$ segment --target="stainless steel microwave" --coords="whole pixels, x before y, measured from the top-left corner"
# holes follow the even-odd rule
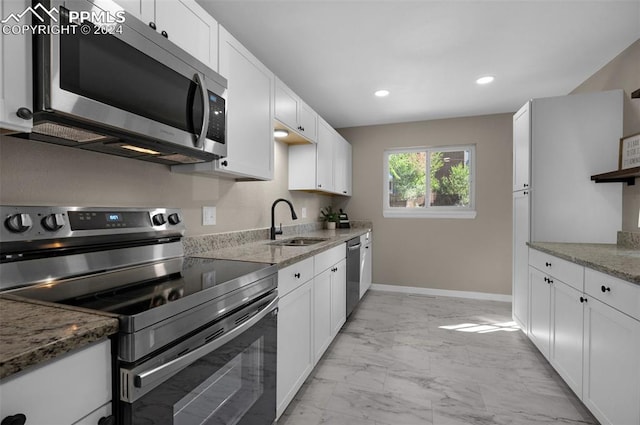
[[[36,32],[34,36],[34,126],[29,138],[37,140],[170,165],[212,161],[226,156],[226,79],[126,12],[111,0],[53,0],[36,2],[49,13],[42,13],[50,30]]]

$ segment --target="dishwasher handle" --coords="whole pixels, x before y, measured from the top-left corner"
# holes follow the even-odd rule
[[[361,243],[358,243],[356,244],[348,247],[349,252],[350,251],[354,251],[360,248],[361,247]]]

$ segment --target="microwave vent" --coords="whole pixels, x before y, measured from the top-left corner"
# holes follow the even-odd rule
[[[113,138],[107,136],[80,129],[49,122],[45,122],[34,125],[32,131],[32,132],[63,139],[80,143],[98,142],[108,140]]]

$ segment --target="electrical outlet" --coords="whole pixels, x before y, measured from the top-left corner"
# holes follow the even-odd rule
[[[216,207],[214,206],[203,206],[202,209],[202,222],[203,226],[210,225],[215,225],[216,223]]]
[[[302,207],[301,210],[301,215],[303,219],[307,217],[307,211],[306,207]]]

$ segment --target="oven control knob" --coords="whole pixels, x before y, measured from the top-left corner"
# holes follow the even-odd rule
[[[59,213],[55,214],[51,214],[46,216],[42,219],[42,225],[46,230],[51,231],[56,231],[64,227],[65,223],[64,219],[64,215]]]
[[[178,213],[173,213],[168,216],[168,220],[170,224],[175,225],[179,224],[181,222],[181,218]]]
[[[165,215],[162,213],[160,213],[153,216],[152,219],[154,225],[159,226],[164,225],[166,222]]]
[[[6,219],[5,224],[8,230],[14,233],[22,233],[28,231],[32,226],[32,222],[31,218],[29,214],[15,214],[10,216]]]

